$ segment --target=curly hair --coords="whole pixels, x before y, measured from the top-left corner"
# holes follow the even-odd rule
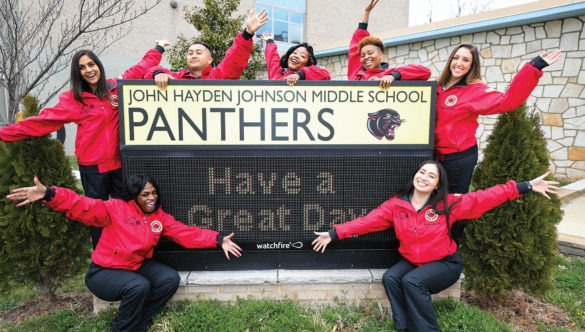
[[[369,36],[364,38],[359,42],[358,47],[359,52],[361,52],[361,50],[364,46],[371,45],[377,46],[380,50],[382,52],[384,52],[384,45],[381,39],[377,37]]]

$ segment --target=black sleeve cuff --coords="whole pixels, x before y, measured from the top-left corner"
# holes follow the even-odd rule
[[[222,244],[223,242],[224,236],[220,235],[217,238],[217,247],[221,249],[222,248]]]
[[[520,194],[523,195],[531,191],[532,190],[532,186],[529,181],[525,181],[516,184],[517,189]]]
[[[339,239],[336,231],[334,228],[333,228],[328,231],[330,237],[332,241],[335,241]]]
[[[306,76],[304,72],[300,70],[298,71],[296,71],[295,74],[299,75],[300,79],[301,80],[305,80],[306,78]]]
[[[274,43],[276,42],[272,39],[268,39],[266,42],[267,44],[270,43]]]
[[[390,74],[390,75],[394,77],[395,79],[395,80],[399,81],[397,80],[401,80],[401,76],[400,72],[396,71],[395,71]]]
[[[243,32],[242,33],[243,38],[247,40],[250,40],[253,36],[254,38],[254,34],[252,34],[248,33],[246,29],[244,28]]]
[[[365,30],[367,30],[368,26],[368,22],[359,22],[358,27],[358,29]]]
[[[160,45],[156,45],[155,48],[159,53],[163,54],[165,51],[164,47]]]
[[[537,56],[530,62],[534,67],[542,71],[542,69],[543,69],[549,65],[541,56]]]
[[[153,79],[154,78],[159,74],[164,73],[164,72],[160,70],[156,70],[153,75]]]
[[[42,198],[43,200],[48,202],[52,200],[52,199],[56,194],[56,193],[55,189],[51,187],[47,187],[47,189],[43,198]]]

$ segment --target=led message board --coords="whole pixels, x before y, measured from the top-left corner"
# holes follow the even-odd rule
[[[310,250],[315,231],[326,231],[336,224],[366,214],[407,183],[417,165],[433,156],[434,100],[434,82],[396,82],[389,90],[381,90],[375,82],[338,81],[334,82],[301,82],[295,87],[286,86],[283,81],[173,81],[165,91],[160,90],[150,81],[119,81],[119,105],[122,161],[125,174],[147,173],[158,181],[164,209],[186,224],[218,230],[222,234],[236,233],[234,239],[244,250],[243,257],[228,262],[220,250],[191,250],[163,241],[156,251],[156,258],[182,270],[211,269],[334,268],[389,267],[397,257],[394,233],[390,230],[332,243],[323,255]]]

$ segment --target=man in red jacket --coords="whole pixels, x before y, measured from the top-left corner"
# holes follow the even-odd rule
[[[161,89],[166,89],[169,79],[192,80],[198,79],[209,80],[239,79],[246,67],[253,48],[253,38],[256,31],[265,24],[268,19],[267,10],[263,9],[255,15],[252,10],[249,11],[246,26],[242,33],[238,33],[232,45],[227,51],[223,60],[215,67],[211,66],[213,60],[211,52],[209,48],[205,43],[197,42],[190,46],[187,56],[188,69],[182,68],[177,73],[161,67],[154,67],[147,71],[144,77],[146,79],[155,79],[157,86]]]

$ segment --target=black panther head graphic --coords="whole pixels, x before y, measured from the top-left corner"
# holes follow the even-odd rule
[[[402,121],[398,112],[394,110],[387,108],[388,109],[383,109],[373,113],[368,114],[367,126],[370,133],[377,138],[381,140],[383,136],[388,140],[394,140],[395,136],[395,129],[401,125]]]

